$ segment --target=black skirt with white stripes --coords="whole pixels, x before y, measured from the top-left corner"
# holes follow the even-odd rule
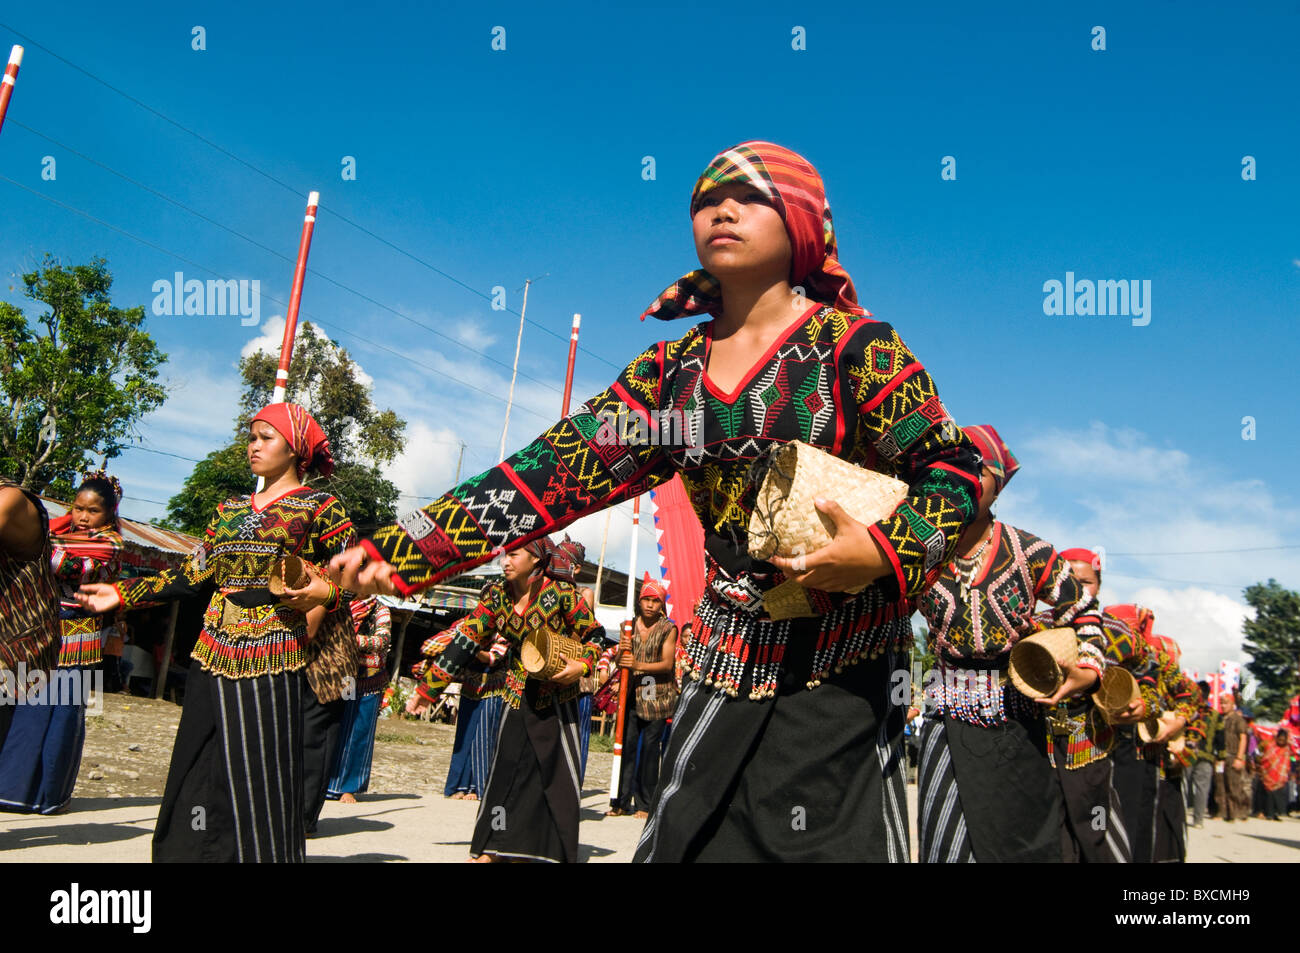
[[[776,696],[760,702],[728,695],[697,680],[688,680],[677,707],[653,806],[634,858],[639,862],[905,861],[909,859],[904,755],[901,741],[906,710],[891,701],[891,678],[900,670],[906,679],[909,656],[891,651],[849,667],[810,692],[804,673],[816,640],[815,623],[810,634],[796,631],[787,648],[786,669]]]
[[[301,672],[289,672],[239,680],[212,676],[195,663],[188,674],[185,699],[153,841],[154,862],[303,862],[305,858],[302,751],[303,747],[302,699],[305,683]]]
[[[928,715],[922,727],[918,791],[919,861],[924,862],[1061,862],[1062,795],[1046,753],[1043,717],[1009,717],[1005,724],[987,728],[948,717]]]
[[[581,750],[576,699],[539,709],[535,707],[537,682],[529,680],[518,710],[506,707],[497,738],[496,753],[480,805],[471,844],[471,855],[491,854],[500,858],[571,863],[577,861],[580,798]]]

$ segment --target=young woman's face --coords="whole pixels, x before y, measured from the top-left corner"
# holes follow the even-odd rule
[[[997,484],[992,471],[986,467],[981,467],[981,493],[977,513],[978,517],[986,517],[997,497]]]
[[[760,190],[749,184],[733,183],[715,187],[704,195],[700,207],[693,217],[693,233],[698,256],[702,266],[716,277],[769,277],[775,281],[789,279],[792,251],[781,216]]]
[[[1082,586],[1091,596],[1096,597],[1100,587],[1100,581],[1097,571],[1093,569],[1091,563],[1081,560],[1071,560],[1069,563],[1072,575],[1079,581]]]
[[[524,549],[520,548],[507,553],[502,556],[502,566],[503,574],[508,581],[513,582],[527,579],[537,565],[538,559]]]
[[[73,528],[81,533],[106,527],[110,524],[112,515],[111,510],[96,491],[85,489],[78,493],[72,505],[71,511]]]
[[[297,459],[285,438],[273,427],[264,421],[259,420],[251,422],[248,448],[248,457],[250,468],[255,476],[277,476],[290,467],[296,466]]]

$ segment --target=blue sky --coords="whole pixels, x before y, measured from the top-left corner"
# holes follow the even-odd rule
[[[151,304],[156,279],[221,276],[261,280],[263,327],[242,327],[237,317],[151,317],[148,326],[170,358],[171,401],[141,427],[146,446],[198,458],[228,438],[240,350],[276,341],[293,265],[159,199],[30,131],[46,135],[292,258],[307,191],[323,193],[302,309],[348,347],[374,381],[376,400],[409,420],[410,449],[393,473],[412,504],[447,488],[464,439],[467,473],[495,462],[509,369],[518,319],[485,298],[499,284],[516,310],[525,277],[548,274],[532,288],[509,449],[517,448],[558,414],[570,316],[584,314],[575,400],[600,390],[642,345],[686,330],[636,318],[658,291],[695,264],[686,209],[694,178],[716,152],[745,138],[769,138],[805,153],[824,174],[844,261],[867,308],[894,325],[931,371],[958,422],[995,424],[1025,464],[1000,505],[1000,516],[1059,544],[1108,548],[1107,600],[1145,599],[1187,644],[1192,668],[1213,665],[1238,642],[1242,585],[1271,576],[1300,587],[1300,548],[1201,556],[1123,555],[1298,545],[1294,389],[1300,272],[1296,41],[1300,16],[1293,4],[1254,4],[1230,12],[1208,5],[928,5],[920,11],[864,11],[857,5],[748,4],[743,15],[709,21],[685,3],[614,10],[563,4],[372,8],[353,4],[49,4],[18,1],[0,13],[0,47],[23,42],[28,49],[0,144],[0,186],[5,299],[23,304],[15,278],[49,249],[68,262],[107,256],[119,305]],[[1151,324],[1136,328],[1126,316],[1045,316],[1044,281],[1081,278],[1150,280]],[[127,489],[126,515],[152,519],[190,470],[188,461],[132,450],[112,463]],[[284,183],[275,183],[50,55],[52,51]],[[211,269],[207,273],[24,191],[21,184]],[[441,332],[441,338],[327,282],[324,275]],[[476,290],[476,294],[344,222],[340,214]],[[616,518],[610,544],[616,565],[626,565],[626,517]],[[357,180],[342,181],[341,158],[355,156]],[[955,157],[956,180],[940,179],[942,157]],[[1257,179],[1242,180],[1242,157],[1255,156]],[[493,26],[505,27],[506,50],[491,50]],[[1242,440],[1242,417],[1256,418],[1256,440]],[[192,27],[205,27],[206,50],[192,50]],[[579,532],[598,548],[600,517]],[[43,156],[56,159],[56,180],[41,179]],[[1106,50],[1093,51],[1093,27],[1105,27]],[[655,157],[655,180],[642,179],[643,156]],[[793,28],[805,28],[806,50],[792,50]]]

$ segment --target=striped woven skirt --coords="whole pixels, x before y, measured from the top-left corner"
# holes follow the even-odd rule
[[[372,693],[346,701],[339,729],[339,743],[327,789],[328,799],[337,799],[344,793],[358,794],[367,791],[370,778],[381,693]]]
[[[1132,861],[1132,852],[1119,798],[1113,785],[1114,762],[1107,756],[1075,768],[1066,767],[1065,747],[1068,742],[1066,734],[1053,737],[1056,757],[1056,774],[1062,791],[1065,823],[1062,830],[1062,848],[1067,862],[1094,863],[1128,863]]]
[[[188,673],[185,700],[153,841],[154,862],[304,862],[305,836],[303,817],[303,696],[307,685],[300,671],[242,679],[227,679],[209,674],[194,662]]]
[[[927,715],[922,728],[918,791],[919,861],[934,863],[971,862],[1061,862],[1062,795],[1045,750],[1045,727],[1042,716],[1009,716],[1004,724],[986,728],[947,716]]]
[[[83,754],[85,735],[86,699],[96,681],[94,672],[88,667],[54,669],[52,679],[40,693],[20,705],[7,703],[2,706],[10,711],[12,721],[7,739],[0,749],[0,811],[23,813],[54,814],[66,807],[72,798]]]
[[[497,737],[495,757],[480,804],[471,844],[471,855],[491,854],[502,858],[555,862],[577,861],[580,800],[580,746],[576,698],[540,709],[535,707],[536,682],[529,680],[519,710],[506,706]]]
[[[908,669],[908,656],[887,649],[878,658],[864,658],[810,690],[805,685],[816,639],[792,635],[775,697],[753,701],[742,692],[737,698],[690,678],[676,707],[653,806],[635,853],[638,862],[882,861],[906,862],[909,858],[904,755],[901,743],[905,709],[894,704],[889,690],[892,672]]]

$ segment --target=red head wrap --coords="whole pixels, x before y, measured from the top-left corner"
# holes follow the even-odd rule
[[[1172,638],[1162,635],[1154,635],[1148,639],[1149,644],[1159,648],[1172,658],[1175,664],[1179,663],[1181,656],[1181,648]]]
[[[1073,548],[1062,551],[1059,555],[1067,561],[1081,561],[1089,564],[1094,571],[1100,572],[1102,567],[1099,556],[1095,553],[1089,550],[1082,548]]]
[[[999,494],[1020,467],[1017,459],[994,428],[989,425],[973,425],[962,428],[966,435],[981,453],[983,465],[993,473],[997,490]]]
[[[1131,604],[1117,604],[1104,607],[1104,612],[1125,622],[1135,634],[1140,635],[1145,643],[1153,645],[1154,613],[1149,608],[1141,607]]]
[[[837,248],[830,209],[819,173],[805,158],[779,145],[761,141],[747,141],[717,155],[698,179],[691,197],[690,216],[695,215],[705,194],[718,186],[735,183],[748,183],[764,194],[782,217],[792,248],[790,283],[803,288],[807,299],[832,305],[851,314],[869,314],[858,303],[852,280],[837,259]],[[665,320],[706,313],[718,314],[721,307],[721,287],[716,278],[704,269],[695,269],[664,290],[643,314]]]
[[[333,473],[334,465],[326,435],[315,419],[302,406],[291,403],[275,403],[268,405],[250,420],[250,424],[254,421],[262,421],[270,425],[285,438],[298,459],[298,473],[299,479],[310,467],[315,469],[326,479]]]
[[[653,597],[662,601],[666,601],[666,588],[660,583],[652,579],[647,571],[644,578],[639,598]]]

